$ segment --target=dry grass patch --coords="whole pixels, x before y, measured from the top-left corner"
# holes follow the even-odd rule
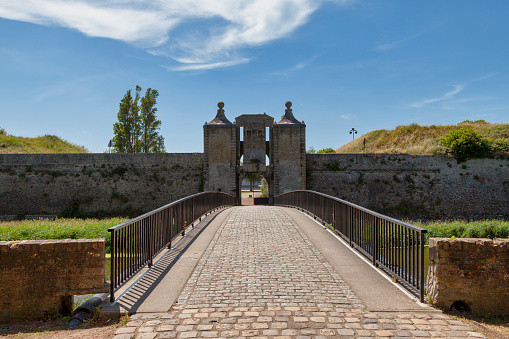
[[[388,153],[411,154],[443,154],[448,151],[440,142],[441,138],[451,131],[463,128],[471,128],[487,140],[491,149],[495,153],[509,153],[509,124],[489,123],[481,120],[475,122],[467,121],[454,125],[435,125],[425,126],[417,124],[404,125],[396,127],[394,130],[377,130],[369,132],[336,150],[337,153]],[[363,142],[365,138],[366,145],[365,149]]]

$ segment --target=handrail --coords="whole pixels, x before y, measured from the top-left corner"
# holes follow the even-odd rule
[[[199,219],[204,215],[221,207],[236,205],[236,197],[220,192],[203,192],[183,198],[108,229],[111,237],[111,266],[110,301],[115,301],[114,293],[133,277],[146,265],[151,266],[154,258],[165,248],[171,248],[172,240],[180,234],[184,235],[185,228]]]
[[[389,271],[393,278],[399,277],[404,282],[406,287],[414,291],[419,295],[420,301],[424,303],[424,247],[427,230],[381,214],[341,199],[317,192],[304,190],[298,190],[281,194],[274,197],[274,205],[296,207],[306,211],[330,226],[353,247],[369,258],[373,265],[383,267],[385,271]]]

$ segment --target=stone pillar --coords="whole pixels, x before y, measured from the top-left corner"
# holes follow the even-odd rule
[[[216,117],[210,122],[204,124],[204,191],[219,191],[234,195],[237,194],[236,170],[237,146],[237,127],[226,118],[223,108],[225,103],[219,101]]]
[[[285,105],[287,108],[284,116],[282,120],[274,125],[272,149],[274,168],[274,194],[277,195],[288,191],[306,189],[306,157],[305,134],[305,126],[304,122],[299,122],[294,116],[291,108],[292,104],[289,100]]]

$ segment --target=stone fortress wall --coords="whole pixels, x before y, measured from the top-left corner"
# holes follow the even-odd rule
[[[183,197],[203,191],[205,173],[203,168],[204,156],[201,152],[184,154],[40,154],[0,155],[0,215],[33,214],[56,214],[78,210],[82,213],[93,215],[113,215],[121,213],[135,215],[151,210]],[[474,159],[458,164],[455,159],[443,156],[428,156],[384,154],[307,154],[306,159],[307,167],[306,176],[307,188],[344,199],[391,216],[402,217],[406,216],[435,218],[472,217],[509,217],[509,159]]]
[[[114,215],[137,215],[154,209],[186,196],[200,192],[203,188],[203,153],[168,154],[10,154],[0,155],[0,215],[34,214],[41,215],[79,212],[81,214],[93,216]]]
[[[337,197],[370,209],[395,217],[456,218],[509,217],[509,159],[472,159],[459,164],[454,158],[439,155],[363,154],[307,154],[307,188]]]

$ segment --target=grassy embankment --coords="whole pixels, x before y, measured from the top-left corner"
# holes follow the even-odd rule
[[[106,238],[106,252],[110,253],[110,237],[107,229],[111,227],[122,223],[128,220],[124,218],[98,219],[67,219],[63,218],[54,220],[28,220],[4,222],[0,222],[0,241],[40,240],[47,239],[53,239]],[[428,234],[430,237],[483,238],[509,238],[509,221],[489,220],[472,222],[460,221],[441,222],[439,221],[428,223],[412,222],[414,225],[428,229]]]
[[[353,141],[337,149],[336,153],[388,153],[411,154],[443,154],[447,153],[446,147],[441,144],[439,140],[451,131],[463,128],[471,128],[482,136],[488,143],[493,154],[509,154],[509,124],[495,123],[489,123],[481,120],[475,122],[467,121],[454,125],[434,125],[426,126],[415,124],[398,126],[393,130],[377,130],[371,131],[357,138]],[[366,138],[366,147],[362,144]]]
[[[431,237],[458,238],[488,238],[492,239],[497,238],[509,238],[509,221],[493,220],[474,221],[470,222],[456,220],[458,221],[437,221],[421,223],[423,222],[409,222],[414,225],[428,230],[427,238]]]
[[[75,145],[54,135],[46,135],[35,138],[29,138],[13,136],[6,133],[4,129],[0,128],[0,154],[10,154],[33,153],[88,153],[88,150],[82,146]]]
[[[40,240],[49,239],[90,239],[105,238],[106,246],[106,253],[110,253],[111,246],[110,237],[107,229],[129,220],[124,218],[98,219],[63,219],[49,220],[45,219],[37,220],[26,220],[18,221],[0,222],[0,241]]]

